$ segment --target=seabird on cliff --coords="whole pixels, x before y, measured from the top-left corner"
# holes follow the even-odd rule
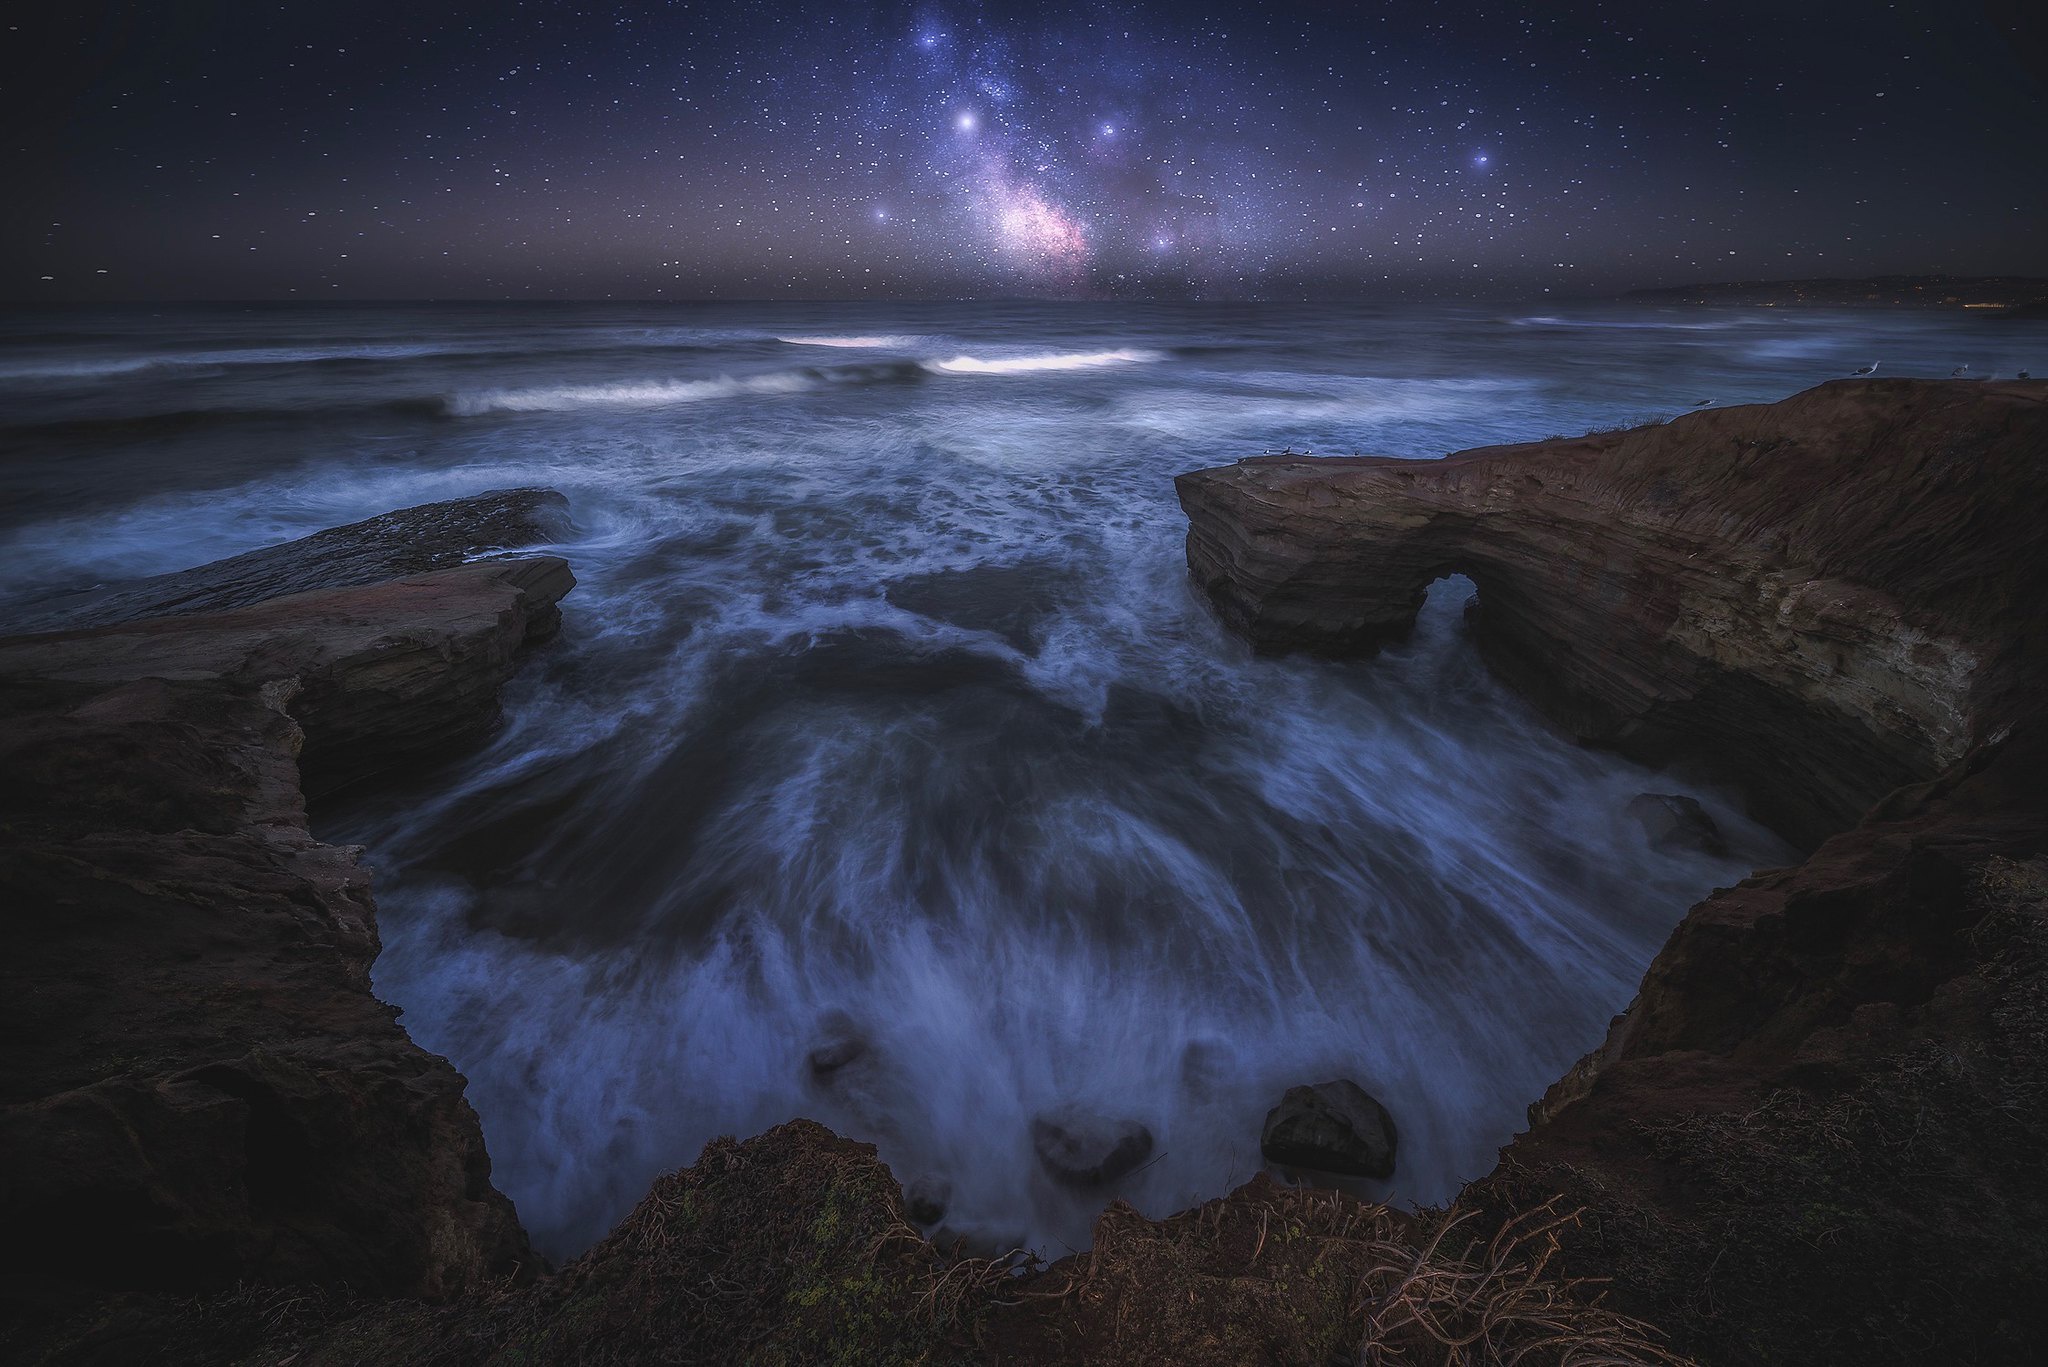
[[[1951,373],[1951,379],[1963,379],[1970,378],[1967,373],[1970,369],[1969,365],[1965,364],[1955,368]]]
[[[1866,366],[1856,370],[1852,374],[1859,377],[1873,375],[1878,368],[1879,362],[1875,361]]]

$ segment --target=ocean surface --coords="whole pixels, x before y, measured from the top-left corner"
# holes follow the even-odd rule
[[[1535,1097],[1600,1037],[1689,903],[1791,853],[1720,792],[1569,744],[1487,676],[1461,632],[1462,580],[1439,583],[1413,640],[1369,663],[1257,658],[1219,627],[1187,579],[1173,474],[1270,450],[1436,457],[1458,448],[1669,418],[1696,404],[1770,401],[1876,361],[1881,375],[2048,372],[2048,331],[1957,314],[1623,308],[990,305],[284,305],[18,311],[0,321],[0,600],[20,612],[42,595],[188,566],[398,507],[513,485],[554,485],[573,501],[566,628],[508,687],[506,728],[488,748],[402,788],[315,813],[321,836],[368,846],[386,945],[374,977],[416,1039],[464,1071],[503,1187],[546,1252],[575,1254],[708,1140],[808,1115],[876,1145],[899,1177],[947,1187],[946,1235],[1057,1254],[1082,1246],[1106,1196],[1056,1186],[1033,1157],[1032,1116],[1069,1103],[1149,1127],[1157,1148],[1117,1192],[1155,1216],[1225,1192],[1260,1169],[1260,1122],[1288,1085],[1349,1076],[1385,1100],[1402,1135],[1395,1177],[1363,1189],[1399,1202],[1440,1202],[1489,1167]],[[1642,791],[1693,793],[1730,836],[1729,858],[1652,851],[1623,808]],[[808,1052],[852,1033],[867,1053],[820,1083]]]

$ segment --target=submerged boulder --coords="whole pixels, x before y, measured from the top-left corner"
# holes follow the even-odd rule
[[[1054,1179],[1068,1186],[1091,1187],[1108,1184],[1130,1173],[1150,1156],[1155,1140],[1147,1126],[1132,1120],[1106,1117],[1075,1106],[1063,1106],[1035,1117],[1030,1126],[1034,1148],[1042,1165]]]
[[[1199,1036],[1188,1041],[1183,1048],[1180,1063],[1180,1082],[1183,1092],[1192,1099],[1200,1101],[1212,1100],[1220,1093],[1227,1078],[1235,1072],[1237,1061],[1235,1051],[1228,1042],[1213,1036]]]
[[[807,1052],[806,1061],[811,1081],[827,1085],[843,1069],[855,1063],[870,1052],[870,1043],[851,1016],[837,1009],[822,1013],[818,1023],[819,1042]]]
[[[1631,800],[1626,810],[1644,832],[1653,848],[1663,852],[1694,851],[1716,857],[1726,856],[1727,847],[1720,829],[1696,800],[1684,795],[1643,793]]]
[[[1379,1179],[1390,1177],[1394,1169],[1397,1135],[1393,1120],[1384,1106],[1355,1083],[1343,1079],[1290,1088],[1267,1116],[1262,1133],[1261,1150],[1267,1160],[1284,1166]]]
[[[908,1184],[904,1191],[904,1209],[910,1220],[922,1226],[936,1226],[945,1217],[952,1195],[951,1184],[940,1178],[921,1177]]]

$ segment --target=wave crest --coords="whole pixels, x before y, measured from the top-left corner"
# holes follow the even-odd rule
[[[1011,374],[1090,369],[1156,361],[1161,358],[1157,351],[1132,348],[1120,348],[1113,350],[1079,353],[1054,353],[987,359],[964,355],[928,363],[933,372],[948,374]]]

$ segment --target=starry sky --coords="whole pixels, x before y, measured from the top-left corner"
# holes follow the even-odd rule
[[[556,3],[552,0],[79,3],[10,17],[0,60],[7,185],[0,297],[17,300],[191,298],[1491,297],[1715,280],[1901,272],[2048,273],[2048,77],[2042,21],[2017,3],[1645,0],[1514,5],[1320,0],[1269,5]]]

